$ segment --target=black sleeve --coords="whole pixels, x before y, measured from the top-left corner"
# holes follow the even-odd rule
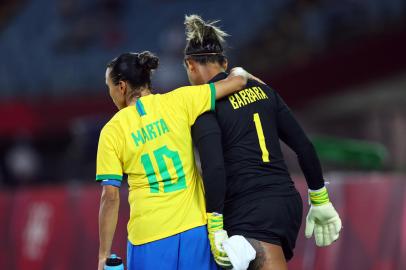
[[[296,153],[299,163],[307,182],[309,189],[316,190],[322,188],[324,185],[324,181],[322,173],[321,165],[313,145],[306,135],[304,131],[292,114],[289,108],[278,94],[275,91],[277,107],[277,120],[278,132],[280,139],[284,142]]]
[[[198,150],[200,156],[202,169],[202,174],[205,191],[206,203],[206,208],[207,212],[213,212],[222,213],[224,203],[226,187],[226,175],[225,171],[221,138],[221,131],[214,112],[209,112],[200,116],[192,127],[192,134],[193,140]]]

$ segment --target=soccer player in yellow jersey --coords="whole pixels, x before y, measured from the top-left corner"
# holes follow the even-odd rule
[[[194,86],[182,87],[166,94],[151,94],[151,70],[158,68],[158,58],[149,52],[140,53],[124,53],[107,64],[106,80],[111,98],[119,110],[101,131],[97,155],[97,181],[101,181],[103,188],[101,199],[99,217],[99,234],[100,238],[99,259],[99,270],[103,269],[104,262],[109,255],[117,221],[119,202],[119,188],[124,174],[128,175],[130,214],[128,225],[127,265],[129,270],[138,269],[218,269],[210,253],[210,246],[207,238],[205,202],[202,181],[195,164],[190,130],[196,118],[203,113],[215,109],[215,100],[241,89],[252,76],[240,68],[234,69],[227,78],[216,83]]]

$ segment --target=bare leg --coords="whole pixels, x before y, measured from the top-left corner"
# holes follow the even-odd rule
[[[256,258],[250,264],[248,270],[287,270],[287,264],[281,247],[277,245],[264,242],[250,238],[246,238],[249,242],[254,248],[256,251]]]

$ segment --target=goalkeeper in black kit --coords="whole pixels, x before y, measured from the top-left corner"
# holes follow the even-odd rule
[[[242,235],[256,251],[255,259],[249,264],[249,269],[287,269],[287,261],[291,259],[302,220],[302,200],[290,176],[281,151],[280,139],[296,153],[309,188],[309,199],[311,206],[307,215],[305,233],[309,239],[314,233],[316,246],[327,246],[338,239],[341,228],[341,221],[329,198],[325,185],[319,160],[313,146],[285,103],[275,90],[265,84],[250,79],[244,89],[216,102],[216,113],[206,113],[198,118],[192,128],[192,136],[200,154],[206,197],[206,204],[208,215],[208,229],[212,252],[217,263],[224,268],[232,267],[230,259],[224,251],[222,243],[229,237],[236,235]],[[185,18],[186,33],[185,66],[191,84],[200,84],[217,81],[226,78],[227,62],[223,49],[225,33],[213,24],[205,22],[198,16],[192,15]]]

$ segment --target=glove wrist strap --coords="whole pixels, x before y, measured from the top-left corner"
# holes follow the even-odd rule
[[[215,212],[211,213],[207,213],[207,226],[209,233],[212,232],[213,232],[224,229],[223,228],[223,215]]]
[[[318,206],[326,204],[330,202],[327,189],[326,188],[326,187],[321,188],[321,189],[313,191],[314,190],[309,190],[309,202],[314,206]]]

